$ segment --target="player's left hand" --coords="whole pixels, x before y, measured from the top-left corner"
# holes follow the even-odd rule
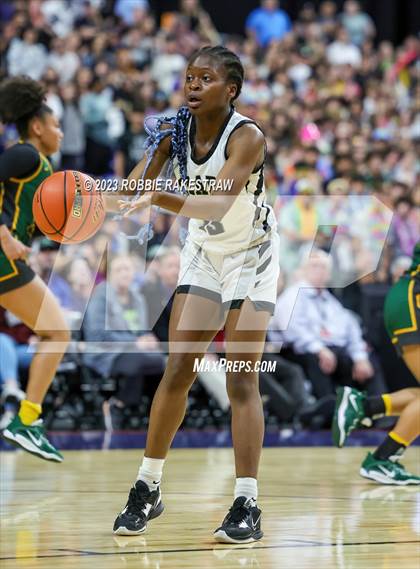
[[[151,192],[149,192],[144,194],[135,200],[133,201],[119,200],[119,208],[122,213],[123,211],[123,217],[128,217],[132,213],[137,210],[142,210],[152,206],[152,196]]]
[[[374,370],[372,365],[368,359],[364,360],[360,360],[355,362],[353,366],[352,375],[353,378],[356,382],[363,383],[374,375]]]

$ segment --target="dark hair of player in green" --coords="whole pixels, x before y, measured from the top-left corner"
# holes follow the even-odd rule
[[[0,84],[0,117],[1,121],[7,124],[14,124],[22,138],[28,137],[29,124],[32,119],[36,117],[42,119],[48,114],[52,114],[52,110],[45,102],[45,88],[38,82],[26,76],[10,77]]]

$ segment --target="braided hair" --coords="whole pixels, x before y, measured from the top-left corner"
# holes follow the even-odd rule
[[[178,164],[181,179],[185,180],[187,176],[188,123],[192,115],[187,107],[183,105],[174,117],[162,117],[157,120],[153,129],[145,121],[145,129],[148,135],[145,144],[145,150],[147,158],[143,174],[147,171],[154,154],[162,140],[171,135],[170,158],[166,176],[171,177],[174,171],[175,160]],[[235,53],[224,47],[220,46],[206,46],[194,52],[188,62],[190,66],[197,58],[205,56],[224,68],[226,76],[226,81],[236,84],[236,92],[230,103],[233,108],[233,102],[240,94],[244,78],[244,69],[239,58]],[[128,238],[135,239],[142,245],[145,238],[149,240],[153,237],[152,223],[141,227],[137,235]],[[187,192],[183,188],[182,192]]]
[[[0,120],[5,123],[10,124],[15,124],[20,136],[26,138],[28,135],[29,121],[35,117],[43,117],[53,111],[45,104],[45,88],[38,82],[26,76],[18,76],[5,79],[0,85]]]
[[[188,131],[187,126],[191,115],[188,108],[183,105],[178,111],[175,117],[160,117],[153,128],[150,128],[146,120],[145,125],[145,129],[148,135],[145,144],[147,159],[143,175],[145,174],[155,152],[162,140],[171,134],[170,157],[170,164],[169,168],[172,174],[175,159],[177,159],[179,166],[182,180],[187,177],[186,164],[187,166],[187,141]],[[162,128],[164,124],[170,128]],[[166,176],[170,176],[169,171]]]

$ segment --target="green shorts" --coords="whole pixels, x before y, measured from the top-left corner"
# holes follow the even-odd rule
[[[30,282],[35,276],[34,271],[22,260],[17,260],[13,261],[7,258],[3,251],[0,248],[0,295],[23,286]]]
[[[403,277],[390,289],[385,301],[384,313],[385,325],[392,342],[397,347],[405,345],[411,345],[420,344],[420,279],[417,275],[413,278]]]

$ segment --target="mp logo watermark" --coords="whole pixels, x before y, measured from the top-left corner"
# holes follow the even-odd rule
[[[312,235],[305,235],[305,246],[287,251],[289,260],[295,255],[297,266],[303,266],[311,257],[312,248],[316,245],[320,232],[330,235],[328,253],[333,269],[340,259],[345,259],[345,271],[340,268],[332,271],[332,276],[327,286],[339,288],[345,287],[377,270],[393,215],[392,211],[374,196],[342,196],[338,208],[336,196],[311,196],[305,198],[313,201],[314,206],[327,212],[318,226],[313,228]],[[118,333],[121,329],[119,321],[115,317],[118,278],[112,275],[115,241],[124,242],[127,250],[131,242],[125,232],[124,220],[107,220],[101,229],[90,242],[75,246],[79,255],[90,254],[91,272],[88,283],[84,283],[85,292],[78,302],[77,317],[68,318],[71,330],[80,332],[83,337],[83,324],[87,308],[98,293],[95,285],[102,266],[112,267],[101,286],[105,301],[102,305],[96,339],[82,338],[84,351],[116,351],[126,353],[139,350],[136,342],[120,341]],[[159,276],[163,261],[158,249],[151,261],[147,261],[148,242],[145,238],[135,249],[135,264],[127,277],[132,279],[130,290],[137,285],[137,292],[141,293],[135,277],[140,277],[142,282],[156,283],[156,299],[152,294],[144,308],[136,307],[138,312],[144,311],[148,314],[139,314],[143,323],[142,334],[151,333],[177,288],[176,278],[171,286],[159,286]],[[214,320],[201,316],[208,313],[209,298],[204,298],[196,297],[194,307],[194,327],[191,329],[191,304],[186,303],[178,319],[177,331],[193,330],[210,331],[223,328],[223,320],[218,328],[214,328]],[[169,351],[183,353],[206,353],[211,342],[206,340],[202,342],[172,341]],[[171,224],[162,243],[158,246],[163,252],[173,248],[179,237],[181,210],[178,216],[173,216]],[[68,248],[73,246],[63,245],[58,252],[49,281],[52,285],[63,278],[58,269],[65,265],[72,253]],[[242,315],[236,329],[253,331],[265,329],[266,323],[259,324],[255,317]],[[282,224],[282,208],[279,208],[278,231],[280,238],[280,266],[284,260],[282,253],[290,233]],[[355,216],[344,215],[345,209],[351,202],[351,211],[365,214],[366,223],[358,222]],[[253,351],[252,342],[243,342],[236,353],[257,353],[258,349]],[[283,320],[286,328],[299,291],[297,288],[290,302],[290,312]],[[150,223],[150,209],[140,213],[141,224]],[[213,222],[202,224],[211,238]],[[180,271],[193,270],[194,266],[187,266],[182,262]],[[38,324],[49,320],[41,316],[43,309],[42,304]],[[378,233],[378,218],[381,222],[381,231]],[[47,348],[54,352],[54,343]],[[220,307],[215,306],[213,312],[217,313]],[[289,198],[289,202],[294,199],[299,200],[298,196]],[[161,345],[165,352],[169,346]]]

